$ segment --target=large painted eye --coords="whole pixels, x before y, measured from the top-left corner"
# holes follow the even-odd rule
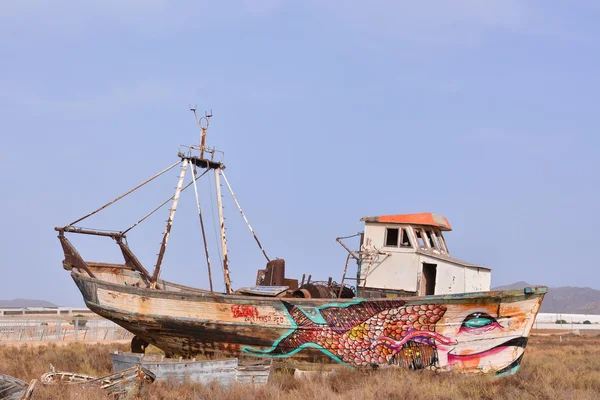
[[[496,328],[500,328],[500,326],[495,318],[490,315],[486,313],[472,313],[464,319],[459,332],[480,333],[486,332]]]

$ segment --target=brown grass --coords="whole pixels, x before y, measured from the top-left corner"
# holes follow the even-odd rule
[[[238,385],[228,388],[212,385],[206,387],[198,384],[173,385],[166,383],[155,383],[146,387],[142,392],[142,398],[151,400],[166,399],[240,399],[275,399],[279,400],[308,399],[380,400],[385,399],[521,399],[575,399],[580,400],[600,398],[600,337],[563,337],[562,344],[559,337],[531,337],[520,371],[515,375],[498,379],[487,375],[468,376],[459,374],[387,369],[376,371],[358,371],[342,370],[328,376],[297,380],[288,374],[280,373],[274,374],[269,384],[263,387],[257,387]],[[48,371],[50,362],[58,369],[78,372],[100,376],[111,373],[110,351],[126,349],[124,345],[88,345],[75,344],[65,347],[50,346],[34,347],[0,347],[0,371],[27,381]],[[46,400],[71,399],[86,400],[107,398],[102,391],[85,391],[62,387],[44,387],[40,385],[36,390],[33,398]]]

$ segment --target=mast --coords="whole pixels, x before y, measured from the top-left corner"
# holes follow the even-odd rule
[[[205,116],[199,119],[196,112],[196,108],[190,106],[190,109],[193,113],[195,117],[197,124],[201,131],[200,150],[200,159],[204,159],[204,154],[206,146],[206,141],[207,131],[210,123],[210,119],[212,116],[212,109],[210,113],[205,112]],[[206,121],[203,126],[202,121]]]
[[[223,208],[221,192],[220,187],[220,169],[214,169],[215,176],[216,194],[218,207],[218,211],[220,224],[221,244],[223,255],[223,270],[226,293],[232,293],[230,278],[229,273],[229,263],[227,251],[226,235],[225,230]]]
[[[196,199],[201,230],[207,263],[208,274],[210,289],[211,292],[213,292],[213,286],[211,268],[207,240],[203,220],[200,203],[195,177],[193,176],[195,175],[193,172],[192,176]]]
[[[206,137],[212,113],[205,113],[204,117],[198,118],[195,108],[189,107],[194,114],[197,124],[200,129],[200,145],[180,146],[178,153],[180,160],[172,165],[101,207],[66,226],[54,228],[59,232],[59,236],[65,255],[65,261],[68,265],[85,270],[90,276],[95,277],[89,266],[79,255],[70,243],[64,236],[65,232],[111,237],[117,241],[127,265],[131,268],[140,272],[149,283],[148,287],[160,289],[157,284],[181,193],[190,186],[194,186],[207,264],[210,289],[213,293],[212,273],[206,234],[196,181],[212,169],[214,169],[221,244],[224,282],[227,295],[233,293],[231,284],[222,192],[221,187],[221,176],[224,181],[243,219],[254,238],[260,250],[268,262],[271,261],[241,207],[224,173],[225,166],[222,162],[224,153],[214,148],[206,147]],[[105,209],[150,182],[174,168],[181,163],[181,169],[174,195],[157,206],[128,228],[121,232],[102,231],[77,227],[73,225]],[[126,240],[126,234],[168,203],[172,201],[168,218],[161,242],[154,269],[150,275],[128,246]],[[192,182],[183,185],[187,169],[192,164]],[[198,167],[205,170],[201,175],[195,175]],[[214,157],[218,152],[222,157]],[[212,202],[212,192],[210,196]]]
[[[222,166],[219,162],[215,167],[214,162],[214,150],[210,149],[206,150],[206,138],[212,112],[208,113],[205,112],[205,116],[199,119],[196,112],[196,108],[189,107],[194,114],[197,124],[201,131],[199,154],[199,161],[206,165],[207,170],[212,167],[215,172],[215,180],[217,188],[217,193],[216,193],[219,211],[221,239],[221,244],[223,252],[223,270],[225,287],[228,294],[232,293],[229,275],[227,251],[221,197],[219,179],[219,172]],[[207,264],[210,287],[211,292],[213,292],[213,286],[211,268],[208,249],[207,239],[203,221],[199,197],[195,181],[194,185],[203,240]],[[212,154],[211,160],[204,159],[205,151]]]
[[[183,160],[182,167],[175,193],[173,197],[173,201],[170,212],[166,227],[161,244],[155,268],[152,277],[152,281],[155,287],[160,272],[160,268],[162,263],[168,240],[172,226],[174,217],[177,207],[183,184],[183,182],[189,160],[187,158]]]

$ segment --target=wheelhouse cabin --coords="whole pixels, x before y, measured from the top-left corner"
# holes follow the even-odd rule
[[[449,222],[445,217],[432,213],[419,213],[365,217],[360,220],[366,223],[361,242],[361,260],[358,271],[359,293],[365,297],[383,297],[413,295],[434,295],[484,291],[490,290],[491,280],[491,269],[456,259],[451,256],[443,234],[452,230]]]

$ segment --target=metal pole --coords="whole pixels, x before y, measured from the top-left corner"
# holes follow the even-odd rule
[[[213,292],[213,287],[210,261],[205,231],[199,197],[195,178],[195,174],[196,173],[192,172],[192,178],[196,199],[201,230],[203,241],[207,263],[208,274],[210,289],[211,292]]]
[[[209,126],[210,120],[212,116],[212,110],[210,115],[205,112],[205,116],[199,119],[196,112],[196,108],[190,108],[193,113],[195,117],[198,126],[201,130],[200,153],[200,159],[204,159],[204,153],[206,145],[206,140],[207,130]],[[202,127],[202,120],[206,120],[206,126]]]
[[[342,242],[341,238],[336,238],[336,240],[349,254],[351,256],[357,261],[360,261],[359,255],[358,257],[355,253],[355,252],[350,249]]]
[[[353,254],[349,253],[346,261],[343,276],[340,285],[340,289],[338,294],[338,298],[340,298],[341,297],[344,286],[344,283],[346,275],[349,262],[350,258],[352,255]]]
[[[233,192],[231,187],[224,173],[224,171],[221,171],[221,174],[229,190],[236,205],[253,236],[258,245],[261,250],[267,261],[271,261],[266,252],[262,246],[257,236],[252,228],[249,223],[244,213],[241,208],[240,204],[239,204],[235,195]]]
[[[375,257],[373,256],[371,256],[371,259],[368,265],[363,284],[363,289],[365,289],[367,281],[368,276],[370,273],[371,266]]]
[[[178,203],[188,163],[188,159],[184,159],[181,171],[172,204],[169,216],[159,252],[156,265],[153,273],[152,280],[155,284],[157,280],[160,273],[160,269],[163,259],[171,229],[174,217]]]
[[[204,159],[204,154],[206,143],[206,141],[207,127],[200,127],[201,129],[201,136],[200,155],[200,159]]]
[[[223,255],[223,270],[226,293],[232,293],[230,278],[229,273],[229,264],[227,252],[227,248],[225,228],[223,211],[222,198],[220,186],[220,169],[214,169],[215,177],[216,193],[217,199],[218,211],[220,223],[220,228],[222,249]]]

